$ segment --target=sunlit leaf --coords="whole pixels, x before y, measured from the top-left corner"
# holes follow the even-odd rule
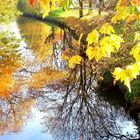
[[[80,46],[81,40],[83,36],[83,33],[81,33],[79,37],[78,44],[78,46]]]
[[[113,73],[113,77],[114,76],[116,81],[120,80],[121,76],[122,68],[118,67],[116,68],[115,69]]]
[[[112,17],[111,21],[112,23],[116,23],[117,21],[124,20],[129,16],[129,11],[128,7],[119,7],[118,6],[116,15]]]
[[[129,15],[126,21],[128,23],[130,23],[134,21],[139,18],[139,16],[135,14],[130,14],[132,15]]]
[[[37,0],[29,0],[29,4],[32,6],[34,6],[36,4]]]
[[[82,57],[78,55],[73,56],[71,59],[70,57],[69,63],[69,67],[72,68],[76,65],[74,64],[80,64],[82,60]]]
[[[115,33],[114,28],[108,23],[104,23],[106,24],[103,24],[99,31],[101,34],[105,34],[112,35],[110,34]]]
[[[134,41],[140,41],[140,33],[139,32],[135,32],[135,37]]]
[[[93,30],[92,32],[88,34],[87,41],[88,41],[88,45],[90,45],[94,43],[98,43],[99,38],[99,34],[97,30]]]
[[[135,57],[136,62],[140,62],[140,43],[137,43],[132,50],[130,54],[133,55],[134,59]]]
[[[99,46],[96,46],[92,47],[88,47],[86,51],[86,55],[88,56],[89,61],[93,59],[94,58],[97,62],[103,57],[101,48]]]
[[[117,51],[119,49],[121,44],[119,44],[125,41],[121,38],[121,37],[116,34],[112,34],[111,37],[111,43],[116,49]]]

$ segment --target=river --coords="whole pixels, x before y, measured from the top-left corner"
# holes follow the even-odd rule
[[[91,79],[90,74],[86,81],[87,83],[86,90],[82,88],[77,79],[79,73],[78,68],[70,72],[67,66],[67,62],[61,58],[61,54],[67,47],[72,46],[78,42],[67,32],[54,25],[43,23],[36,20],[25,17],[19,17],[16,21],[6,25],[1,25],[0,29],[2,33],[8,31],[14,34],[15,38],[11,45],[17,40],[15,47],[11,49],[12,53],[5,51],[0,60],[1,67],[0,68],[0,72],[2,75],[0,78],[1,83],[0,90],[0,140],[118,140],[139,139],[137,123],[128,114],[123,107],[111,105],[106,99],[106,101],[95,92],[93,88],[88,88],[91,83],[95,86],[97,86],[96,79]],[[68,75],[71,75],[69,83],[67,80]]]

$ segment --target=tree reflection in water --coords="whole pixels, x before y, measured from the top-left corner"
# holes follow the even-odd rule
[[[21,93],[22,94],[16,95],[12,95],[12,94],[8,97],[2,99],[1,97],[0,100],[0,135],[3,135],[9,133],[16,132],[20,132],[22,130],[23,126],[25,126],[27,119],[31,118],[31,109],[35,103],[35,100],[32,98],[28,96]]]
[[[48,91],[44,89],[44,93],[45,93],[43,97],[38,99],[38,107],[39,107],[41,111],[45,112],[46,114],[44,118],[43,124],[45,131],[49,132],[54,135],[56,139],[63,140],[77,140],[81,137],[85,140],[126,140],[132,139],[138,137],[137,132],[134,127],[132,130],[133,131],[129,130],[131,126],[129,127],[127,126],[131,125],[130,120],[131,120],[129,116],[125,114],[124,110],[122,108],[118,109],[112,106],[107,102],[106,102],[99,96],[98,96],[92,88],[91,89],[92,85],[86,90],[81,85],[80,87],[81,81],[77,82],[75,82],[75,85],[67,81],[66,88],[65,85],[61,91],[57,91],[56,93],[56,89],[51,91]],[[76,71],[74,70],[73,69],[72,73]],[[77,70],[76,73],[80,73]],[[57,87],[57,83],[56,85],[53,87]],[[63,92],[66,90],[68,92]]]

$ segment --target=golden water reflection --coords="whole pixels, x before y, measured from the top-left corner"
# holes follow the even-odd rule
[[[36,89],[38,90],[44,87],[48,84],[55,82],[63,81],[64,77],[66,76],[66,72],[62,72],[59,68],[55,67],[56,59],[54,53],[54,44],[61,42],[62,32],[60,29],[56,29],[43,23],[37,22],[24,18],[19,18],[17,24],[18,22],[18,29],[16,26],[15,30],[19,30],[19,34],[23,40],[17,39],[15,35],[11,33],[10,36],[8,32],[2,32],[0,37],[0,135],[4,135],[11,132],[19,132],[23,127],[28,119],[31,118],[31,110],[35,105],[35,97],[30,93],[29,95],[29,90]],[[47,37],[47,42],[46,40]]]

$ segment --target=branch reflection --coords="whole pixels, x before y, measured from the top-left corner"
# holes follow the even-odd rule
[[[88,84],[83,88],[85,82],[84,80],[80,81],[81,75],[75,80],[75,75],[80,73],[77,67],[77,71],[73,69],[70,75],[70,79],[74,78],[75,82],[66,81],[62,91],[58,91],[54,90],[50,91],[44,90],[44,96],[38,100],[38,106],[41,111],[45,112],[46,115],[43,122],[44,130],[54,135],[55,139],[64,140],[76,140],[80,139],[89,140],[124,140],[135,139],[139,137],[136,128],[134,128],[133,123],[134,123],[129,116],[125,114],[124,108],[116,108],[111,105],[107,102],[102,99],[95,91],[92,84]],[[92,78],[85,79],[87,83],[92,80],[95,80]]]

